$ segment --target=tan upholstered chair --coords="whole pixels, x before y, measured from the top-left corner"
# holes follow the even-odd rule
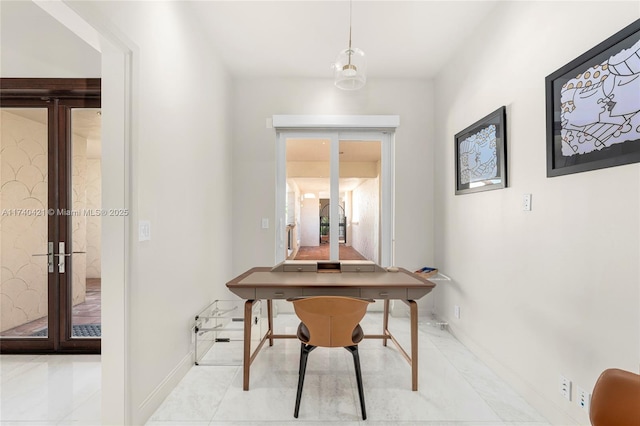
[[[364,337],[363,331],[359,324],[366,312],[368,305],[375,300],[333,296],[316,296],[318,297],[298,298],[287,299],[293,303],[295,311],[301,321],[297,332],[297,336],[301,342],[301,350],[298,385],[294,417],[298,417],[299,409],[307,362],[308,354],[317,347],[345,347],[353,356],[363,420],[366,420],[366,413],[358,349],[358,344]]]
[[[640,375],[630,372],[618,369],[607,369],[599,377],[593,389],[589,413],[590,419],[593,426],[640,426]]]

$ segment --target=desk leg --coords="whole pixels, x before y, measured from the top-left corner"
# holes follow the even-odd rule
[[[269,299],[267,300],[268,322],[269,346],[273,346],[273,312],[272,301],[273,300]]]
[[[411,358],[412,380],[412,390],[417,392],[418,388],[418,318],[417,303],[413,300],[409,300],[408,304],[410,308],[411,336]]]
[[[383,324],[383,335],[387,335],[389,333],[388,330],[388,323],[390,302],[389,299],[385,299],[384,302]],[[387,347],[387,340],[385,337],[383,340],[383,346]]]
[[[249,390],[250,368],[251,360],[251,339],[252,307],[255,302],[254,300],[248,300],[245,302],[244,317],[244,335],[243,358],[243,390]]]

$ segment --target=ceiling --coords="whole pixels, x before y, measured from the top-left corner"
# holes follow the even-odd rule
[[[289,1],[225,1],[204,0],[183,3],[191,14],[191,19],[200,20],[214,52],[234,77],[279,77],[332,78],[332,65],[339,51],[347,47],[349,32],[349,1],[342,0],[309,1],[305,0]],[[502,0],[388,1],[354,0],[352,7],[353,46],[363,50],[367,58],[368,78],[433,78],[446,64],[457,50],[481,27],[483,20]],[[83,123],[81,131],[91,140],[99,128],[99,116],[91,115],[77,119]],[[306,189],[314,192],[320,190],[321,183],[310,179],[306,184],[299,182]],[[360,182],[340,182],[343,189],[355,186]],[[360,155],[364,155],[364,145],[360,145]]]
[[[286,162],[330,162],[330,139],[298,139],[292,138],[287,140],[286,149]],[[339,160],[341,164],[345,162],[372,163],[376,164],[381,161],[381,141],[361,141],[339,140]],[[329,176],[306,177],[292,176],[287,169],[288,181],[294,181],[301,193],[311,193],[320,194],[320,198],[329,198]],[[368,178],[354,177],[341,177],[338,184],[340,193],[352,191]]]
[[[328,139],[301,139],[291,138],[287,139],[286,154],[287,161],[303,162],[310,161],[330,161],[330,145],[331,141]],[[377,162],[381,160],[380,141],[363,141],[339,140],[339,149],[340,161],[361,162]]]
[[[333,78],[333,66],[339,51],[348,47],[349,27],[349,2],[345,0],[305,1],[197,1],[188,3],[194,18],[200,21],[216,54],[234,77],[270,77]],[[431,79],[441,70],[459,48],[480,28],[485,17],[490,14],[500,1],[471,0],[419,1],[378,1],[354,0],[352,6],[352,44],[366,53],[368,78],[406,78]],[[310,143],[303,150],[288,148],[287,158],[299,161],[312,161],[327,155],[328,150]],[[296,178],[295,182],[302,192],[328,192],[327,178]],[[363,179],[340,179],[341,192],[358,186]],[[357,146],[358,156],[367,155],[379,158],[380,152],[368,152],[365,144]],[[350,154],[342,149],[341,161],[347,161]]]
[[[197,1],[188,3],[195,17],[201,21],[216,52],[234,76],[299,77],[332,78],[332,65],[340,51],[348,46],[349,26],[349,2],[345,0],[301,1]],[[377,1],[355,0],[352,6],[353,47],[363,49],[367,58],[368,78],[431,78],[439,72],[454,53],[480,26],[484,18],[495,8],[499,1],[472,0],[468,1],[449,0],[445,1]]]

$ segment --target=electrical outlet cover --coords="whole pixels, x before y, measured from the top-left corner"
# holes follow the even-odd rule
[[[571,381],[565,377],[561,375],[559,381],[559,391],[563,397],[569,401],[571,401]]]
[[[578,386],[577,389],[576,403],[582,408],[587,411],[589,410],[590,398],[590,393]]]

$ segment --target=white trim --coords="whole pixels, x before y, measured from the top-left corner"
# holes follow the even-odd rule
[[[339,174],[340,160],[339,153],[340,149],[339,144],[339,133],[334,132],[331,136],[330,159],[330,207],[329,218],[330,224],[329,228],[330,234],[329,238],[330,244],[330,261],[339,261],[339,202],[335,202],[339,199]]]
[[[100,38],[100,34],[79,15],[72,9],[60,0],[33,0],[34,3],[71,31],[97,51],[101,53]]]
[[[400,123],[399,115],[300,115],[273,115],[272,119],[274,128],[279,129],[336,129],[341,128],[364,129],[394,129],[398,127]]]
[[[280,132],[276,133],[276,171],[275,176],[276,180],[275,184],[276,192],[276,233],[275,237],[276,253],[275,265],[285,260],[284,252],[285,250],[285,231],[286,211],[285,207],[286,201],[286,136]],[[284,187],[281,186],[281,182],[284,182]]]
[[[383,136],[382,147],[381,178],[381,207],[380,253],[381,265],[386,266],[391,266],[395,265],[395,175],[395,133],[385,133]],[[389,219],[385,219],[387,215]]]
[[[134,57],[139,57],[137,46],[120,33],[118,29],[98,14],[90,11],[78,11],[72,4],[56,0],[74,13],[51,13],[51,8],[43,8],[62,24],[102,53],[102,139],[110,141],[108,149],[103,147],[102,158],[102,174],[109,179],[103,179],[102,203],[112,208],[124,208],[133,213],[130,217],[104,217],[102,226],[103,284],[108,283],[102,290],[102,320],[103,326],[101,362],[102,366],[101,415],[102,424],[129,425],[135,423],[131,400],[129,333],[130,309],[130,283],[133,275],[131,259],[136,256],[131,233],[135,212],[132,206],[133,176],[131,172],[136,160],[132,155],[136,131],[134,118],[133,89],[137,73]],[[95,44],[94,34],[98,35],[98,48]]]
[[[191,350],[173,369],[150,393],[142,402],[138,407],[138,411],[141,418],[149,419],[166,398],[167,398],[194,365],[195,353]]]

